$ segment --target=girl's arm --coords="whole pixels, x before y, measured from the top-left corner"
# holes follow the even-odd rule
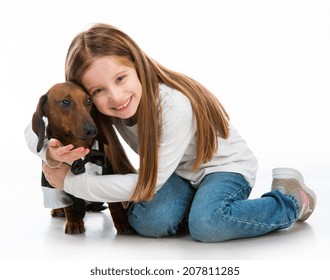
[[[173,173],[181,162],[189,144],[195,136],[196,130],[196,126],[191,106],[189,100],[181,94],[177,92],[174,96],[170,96],[162,100],[163,125],[159,153],[159,159],[158,178],[156,191],[160,189],[161,187]],[[102,201],[111,202],[126,201],[130,200],[136,186],[138,178],[138,174],[113,175],[106,175],[98,176],[86,173],[76,176],[69,171],[65,178],[64,185],[64,190],[73,195],[91,201]]]
[[[93,201],[116,202],[129,201],[134,191],[135,187],[137,183],[138,175],[136,174],[114,175],[97,175],[86,173],[78,175],[74,175],[70,170],[66,176],[64,182],[64,191],[65,191],[75,196],[89,201]]]

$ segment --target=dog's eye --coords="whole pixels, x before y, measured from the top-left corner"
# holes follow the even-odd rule
[[[85,103],[86,103],[87,107],[89,105],[92,105],[92,98],[88,98]]]
[[[70,107],[71,103],[69,100],[65,99],[60,102],[62,107],[66,108]]]

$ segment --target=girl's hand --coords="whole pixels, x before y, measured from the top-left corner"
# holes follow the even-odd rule
[[[57,189],[63,190],[65,177],[70,168],[70,166],[66,164],[62,164],[58,167],[56,168],[52,168],[47,165],[48,164],[43,164],[43,170],[45,177],[51,186],[52,186]]]
[[[66,146],[63,146],[63,145],[59,140],[55,139],[50,139],[49,144],[48,142],[47,159],[47,164],[51,166],[52,167],[59,167],[63,161],[69,163],[79,159],[85,156],[89,153],[89,149],[84,147],[79,147],[74,149],[74,146],[70,144]]]

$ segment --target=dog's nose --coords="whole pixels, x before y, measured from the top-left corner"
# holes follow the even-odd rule
[[[98,131],[96,126],[89,123],[87,123],[83,126],[83,130],[85,135],[86,136],[90,138],[92,138],[96,136]]]

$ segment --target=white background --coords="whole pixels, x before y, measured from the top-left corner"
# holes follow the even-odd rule
[[[13,0],[0,3],[0,71],[1,108],[0,112],[2,157],[6,168],[1,170],[1,180],[34,180],[39,171],[38,159],[27,150],[23,135],[24,128],[30,120],[40,96],[48,90],[52,84],[64,81],[64,62],[67,49],[74,36],[94,23],[103,22],[114,25],[129,34],[147,54],[167,67],[184,73],[200,81],[218,97],[229,113],[233,124],[238,129],[258,158],[260,167],[259,174],[269,174],[274,166],[291,166],[304,172],[312,170],[322,177],[329,171],[329,120],[330,66],[329,1],[254,1],[219,1],[205,0],[179,1],[175,0],[159,1],[98,0],[90,1],[22,1]]]
[[[59,1],[12,0],[0,2],[0,92],[1,96],[0,123],[1,134],[0,141],[2,163],[0,178],[2,198],[15,203],[11,187],[15,187],[38,188],[40,173],[40,160],[28,150],[24,140],[23,132],[35,109],[39,98],[55,83],[64,81],[64,63],[67,49],[74,36],[94,23],[102,22],[114,25],[124,31],[134,39],[146,53],[168,68],[187,74],[201,82],[218,97],[229,113],[233,124],[247,141],[259,160],[259,172],[255,192],[265,193],[270,187],[271,169],[278,166],[287,166],[299,169],[316,192],[320,186],[330,187],[329,110],[330,78],[330,2],[317,0],[238,1],[194,0],[185,1],[175,0],[158,1],[98,0]],[[29,200],[27,205],[32,203],[42,208],[41,196],[33,201]],[[328,220],[328,213],[320,213],[318,221]],[[328,209],[325,194],[323,208],[320,203],[320,209]],[[16,235],[7,227],[6,236]],[[267,180],[269,185],[262,184]],[[10,255],[9,246],[6,252]],[[2,213],[7,213],[8,207]]]

